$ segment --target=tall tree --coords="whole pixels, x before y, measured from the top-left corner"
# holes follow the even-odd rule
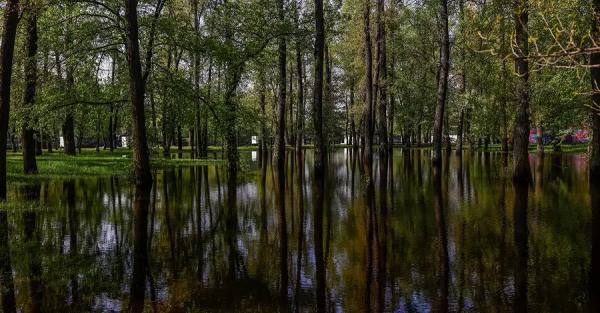
[[[325,38],[324,16],[323,9],[323,0],[315,0],[315,39],[314,56],[315,60],[314,69],[313,107],[313,125],[315,133],[315,173],[320,173],[324,170],[326,159],[326,151],[325,140],[323,130],[323,70],[324,60]]]
[[[434,147],[433,154],[433,163],[436,165],[441,165],[441,160],[442,156],[441,152],[442,146],[442,134],[444,122],[445,108],[447,100],[448,81],[450,61],[450,48],[448,22],[448,0],[440,0],[439,11],[439,22],[441,35],[440,60],[438,75],[437,98],[437,103],[435,113],[434,130],[433,143]]]
[[[275,143],[276,147],[274,150],[275,161],[277,162],[277,169],[281,170],[280,175],[283,176],[283,172],[285,159],[285,147],[286,117],[286,70],[287,60],[286,56],[287,50],[286,43],[286,39],[284,35],[280,35],[278,42],[278,68],[279,72],[278,83],[278,95],[277,116],[276,139]],[[284,0],[278,0],[278,10],[279,20],[282,27],[284,24]]]
[[[38,28],[37,25],[37,9],[36,4],[33,0],[29,0],[26,5],[27,13],[27,37],[25,43],[25,51],[26,59],[24,65],[25,86],[24,93],[24,104],[27,108],[31,108],[34,104],[36,91],[37,73]],[[26,117],[22,127],[23,164],[24,173],[37,173],[36,152],[36,145],[34,137],[34,131],[30,124],[29,117]]]
[[[593,93],[592,98],[593,103],[592,108],[592,140],[590,144],[591,156],[589,162],[590,178],[600,180],[600,52],[597,51],[591,54],[590,63],[590,72],[591,76]],[[596,43],[600,42],[600,0],[593,0],[593,13],[592,33],[593,39]]]
[[[281,242],[280,251],[280,270],[281,276],[280,291],[283,300],[287,297],[288,280],[287,267],[287,252],[288,243],[287,240],[287,230],[285,202],[285,154],[286,110],[286,66],[287,62],[286,57],[287,50],[286,45],[286,39],[284,35],[280,35],[278,42],[279,79],[278,92],[278,110],[276,134],[276,149],[274,149],[277,175],[277,202],[279,210],[279,225]],[[285,23],[284,0],[278,0],[278,17],[282,27]]]
[[[374,130],[373,115],[373,77],[372,70],[373,66],[372,53],[371,31],[370,20],[371,9],[370,0],[364,0],[363,7],[363,24],[364,42],[365,64],[365,100],[366,110],[364,115],[365,137],[364,160],[365,167],[370,170],[372,159],[372,150]]]
[[[466,42],[463,22],[465,24],[464,11],[464,0],[459,0],[459,10],[461,26],[460,25],[461,35],[463,40],[460,46],[461,71],[460,76],[460,89],[461,101],[463,102],[460,107],[459,119],[458,123],[457,132],[457,150],[462,152],[464,141],[464,136],[463,131],[465,116],[465,109],[464,105],[466,94],[466,85],[467,81],[466,76],[466,48],[465,50]]]
[[[378,93],[378,134],[380,145],[380,153],[387,153],[388,148],[387,117],[387,82],[388,78],[386,48],[385,13],[385,9],[384,0],[377,0],[376,28],[377,52],[377,77],[376,81]]]
[[[142,71],[142,66],[140,58],[139,33],[138,16],[137,10],[138,0],[125,0],[126,35],[127,37],[127,59],[129,71],[129,94],[131,99],[132,109],[132,119],[134,143],[133,146],[133,156],[136,184],[143,185],[153,182],[151,173],[145,121],[145,113],[144,109],[145,95],[145,83]]]
[[[518,53],[515,56],[515,68],[519,78],[516,87],[516,93],[518,102],[513,133],[513,178],[519,180],[528,180],[530,177],[530,167],[528,157],[528,151],[530,124],[529,117],[529,62],[527,58],[529,53],[528,34],[528,0],[515,0],[514,3],[516,47],[513,49]]]
[[[16,37],[16,33],[19,16],[19,0],[9,0],[5,3],[4,12],[4,21],[2,39],[0,46],[0,138],[0,201],[6,200],[6,152],[10,106],[11,84],[12,76],[14,49]]]

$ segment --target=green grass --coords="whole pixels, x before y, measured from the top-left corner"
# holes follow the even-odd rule
[[[8,180],[23,182],[40,179],[61,178],[88,176],[131,176],[133,171],[132,156],[131,150],[127,149],[118,149],[113,152],[102,150],[96,153],[95,149],[83,149],[81,154],[74,156],[68,156],[60,152],[46,153],[37,157],[38,175],[24,175],[23,170],[22,157],[21,153],[8,153],[7,158],[7,176]],[[154,154],[151,158],[151,164],[154,169],[159,169],[171,167],[182,167],[217,163],[223,161],[211,159],[171,159],[163,158]]]
[[[588,150],[588,144],[562,144],[560,153],[586,153]],[[498,152],[501,151],[501,144],[490,144],[487,151],[494,151]],[[544,153],[555,153],[552,145],[544,145]],[[528,148],[530,152],[537,152],[537,146],[531,143]]]

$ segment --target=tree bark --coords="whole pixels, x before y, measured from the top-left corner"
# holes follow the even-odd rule
[[[287,62],[286,53],[286,41],[284,36],[280,36],[278,44],[279,75],[278,94],[277,116],[276,139],[275,143],[276,147],[273,152],[274,154],[274,159],[277,164],[278,175],[283,175],[285,156],[285,147],[286,139],[285,141],[286,125],[286,77]],[[284,24],[284,5],[283,0],[278,0],[278,16],[280,23]]]
[[[364,0],[363,7],[363,22],[365,65],[365,85],[365,102],[366,106],[365,119],[365,146],[363,159],[365,170],[371,171],[372,159],[372,150],[374,130],[373,115],[373,83],[372,64],[373,62],[371,46],[372,47],[371,39],[370,22],[371,7],[370,9],[370,0]]]
[[[25,82],[24,97],[23,102],[25,107],[30,109],[34,106],[35,102],[37,75],[37,59],[38,41],[37,10],[34,4],[30,0],[27,15],[27,36],[25,46],[25,51],[26,57],[24,69]],[[35,131],[31,126],[29,118],[30,114],[27,114],[22,129],[23,163],[24,173],[28,174],[37,173],[38,169],[36,159],[36,142],[34,137]]]
[[[259,103],[261,112],[260,127],[259,152],[260,162],[266,162],[267,150],[267,138],[266,115],[266,88],[265,75],[262,71],[258,74],[259,86]]]
[[[386,35],[384,18],[385,14],[384,0],[377,0],[376,28],[377,44],[377,77],[376,82],[379,95],[378,110],[378,134],[380,145],[380,154],[386,154],[388,150],[389,140],[388,142],[387,123],[387,79],[388,79],[386,47]]]
[[[590,157],[589,164],[590,178],[600,184],[600,66],[600,52],[596,52],[591,54],[590,63],[590,71],[592,83],[592,91],[593,89],[592,102],[593,102],[591,111],[592,119],[592,140],[590,144],[591,155]],[[594,10],[593,12],[592,35],[593,38],[596,42],[600,42],[600,0],[594,0],[593,5]]]
[[[17,26],[19,17],[19,0],[9,0],[5,3],[4,12],[4,21],[2,39],[0,47],[0,139],[0,201],[6,200],[6,158],[7,140],[9,119],[10,103],[11,84],[13,64],[14,48],[15,43]]]
[[[464,136],[463,131],[465,116],[465,109],[466,99],[463,98],[466,96],[466,85],[467,81],[466,76],[466,59],[465,38],[466,34],[462,30],[461,26],[461,34],[463,37],[463,42],[460,47],[461,67],[461,72],[460,76],[461,80],[460,87],[460,94],[462,98],[463,103],[460,110],[459,117],[459,121],[457,131],[457,150],[462,151],[464,143]],[[464,24],[464,0],[459,1],[460,22]]]
[[[142,67],[140,58],[139,33],[137,10],[138,0],[125,0],[126,33],[127,37],[127,58],[129,70],[129,90],[132,106],[133,150],[133,155],[135,175],[135,180],[137,185],[151,184],[152,180],[146,131],[144,106],[145,90],[145,85],[142,74]]]
[[[297,82],[297,93],[298,101],[297,105],[296,122],[297,127],[296,134],[296,151],[301,151],[304,141],[304,117],[305,113],[304,94],[303,66],[303,64],[301,49],[301,40],[298,36],[296,39],[296,60]],[[298,14],[299,9],[297,9],[296,16],[296,25],[298,25]]]
[[[315,0],[315,39],[314,56],[315,60],[314,69],[313,107],[313,121],[315,133],[315,173],[322,173],[325,167],[326,161],[326,149],[323,131],[323,70],[324,56],[325,34],[324,21],[323,4],[323,0]]]
[[[201,121],[200,104],[200,57],[196,51],[193,56],[193,73],[194,87],[197,98],[193,100],[195,104],[194,109],[194,130],[196,134],[195,138],[197,143],[195,145],[196,149],[196,154],[199,158],[201,156],[202,136],[201,137],[202,126],[200,125]],[[197,35],[199,31],[198,0],[192,0],[193,13],[193,20],[194,30]]]
[[[286,129],[286,70],[287,66],[286,54],[287,52],[285,36],[280,36],[278,41],[279,78],[278,93],[278,117],[276,132],[276,149],[274,149],[274,158],[276,162],[276,173],[277,177],[276,194],[276,203],[279,214],[279,234],[281,242],[279,249],[280,253],[280,295],[283,302],[287,297],[288,281],[289,279],[287,269],[287,255],[288,251],[286,214],[285,191],[285,171]],[[277,0],[279,21],[282,25],[285,21],[284,0]]]
[[[528,157],[528,151],[530,124],[529,117],[529,85],[528,80],[529,76],[528,51],[528,0],[514,0],[516,46],[514,47],[518,54],[515,58],[515,63],[516,71],[519,76],[516,88],[518,103],[513,134],[513,179],[527,181],[530,179],[530,167]]]
[[[437,100],[435,115],[433,143],[434,146],[432,163],[437,166],[441,164],[442,152],[441,154],[442,144],[442,136],[444,121],[445,109],[447,98],[448,81],[450,61],[450,49],[448,23],[448,0],[440,0],[439,12],[441,36],[440,61],[438,77]]]

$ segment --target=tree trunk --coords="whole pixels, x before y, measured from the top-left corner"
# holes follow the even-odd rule
[[[259,85],[259,103],[261,112],[260,127],[259,150],[259,157],[261,162],[266,162],[267,148],[267,143],[266,145],[267,137],[267,129],[265,119],[266,121],[266,84],[265,79],[264,72],[261,71],[258,75]]]
[[[6,200],[6,158],[7,140],[9,119],[10,103],[10,97],[13,63],[14,49],[19,13],[19,0],[9,0],[5,3],[4,10],[4,22],[2,40],[0,47],[0,126],[0,201]]]
[[[63,138],[64,144],[64,151],[66,155],[76,155],[76,149],[74,125],[74,119],[72,113],[67,113],[64,121],[62,127]]]
[[[537,152],[539,155],[543,155],[544,153],[543,134],[543,127],[541,122],[539,122],[538,125],[536,132],[537,132],[537,142],[536,140],[537,146]]]
[[[200,134],[201,138],[200,143],[200,157],[205,158],[208,156],[208,113],[206,109],[206,104],[204,108],[205,109],[201,109],[201,113]],[[213,66],[211,61],[208,71],[207,90],[207,101],[210,101],[211,97],[212,85],[212,70]]]
[[[279,235],[281,240],[280,249],[280,293],[282,301],[287,298],[288,287],[287,256],[288,250],[285,193],[285,174],[286,114],[286,67],[287,63],[286,56],[286,40],[284,36],[280,36],[278,44],[279,75],[278,98],[278,117],[276,133],[276,149],[274,149],[276,165],[277,184],[276,187],[276,203],[279,214]],[[279,21],[283,24],[285,21],[284,0],[277,0]]]
[[[461,72],[460,76],[461,80],[460,87],[460,94],[462,98],[463,103],[460,110],[459,117],[459,121],[457,131],[457,150],[462,151],[464,143],[464,138],[463,130],[465,117],[465,113],[466,99],[464,99],[466,95],[466,63],[465,44],[463,40],[463,44],[460,46],[461,68]],[[460,21],[464,23],[464,0],[460,0],[459,3]],[[467,35],[461,30],[461,34],[463,37]]]
[[[356,130],[356,126],[354,117],[350,113],[350,135],[352,143],[351,143],[354,150],[358,150],[358,138]],[[355,84],[354,80],[351,81],[350,90],[350,108],[353,108],[355,105]]]
[[[441,31],[440,65],[438,75],[437,102],[435,114],[433,143],[434,147],[432,163],[437,166],[441,164],[442,136],[447,95],[450,60],[450,49],[448,23],[448,9],[447,0],[441,0],[439,11]]]
[[[115,113],[114,107],[114,103],[110,103],[109,108],[110,108],[109,123],[109,135],[108,133],[109,138],[109,142],[110,152],[113,152],[115,148],[115,137],[113,125],[113,121]],[[114,85],[115,81],[116,73],[116,63],[117,63],[115,55],[112,56],[111,77],[111,85]],[[152,107],[154,107],[153,99],[151,97]]]
[[[303,66],[303,64],[301,49],[301,39],[296,37],[296,60],[297,82],[297,93],[298,101],[297,105],[296,122],[297,129],[296,132],[296,151],[301,151],[304,141],[304,117],[305,113],[304,94]],[[296,27],[298,27],[298,14],[299,9],[297,7],[296,12]]]
[[[366,106],[365,119],[365,147],[363,159],[365,171],[370,171],[372,163],[372,150],[374,130],[373,115],[373,96],[372,53],[371,49],[372,45],[371,41],[370,18],[371,11],[370,4],[370,0],[364,0],[363,7],[363,20],[365,65],[365,72],[366,76],[365,83],[365,102]]]
[[[463,147],[463,135],[464,115],[464,111],[462,108],[460,112],[458,127],[457,130],[457,148],[456,146],[457,151],[462,151]]]
[[[201,131],[200,104],[200,57],[196,51],[193,56],[193,71],[194,89],[196,93],[196,99],[194,99],[194,130],[196,134],[196,145],[195,143],[196,150],[196,154],[199,158],[201,154]],[[198,0],[192,0],[193,12],[193,22],[195,34],[199,32]]]
[[[37,10],[33,3],[29,3],[27,21],[27,36],[25,46],[26,57],[24,70],[25,82],[24,97],[23,101],[24,105],[27,109],[32,109],[35,103],[36,86],[37,78],[37,57],[38,43]],[[36,142],[34,136],[34,131],[30,124],[29,118],[30,114],[26,115],[22,130],[23,164],[24,173],[28,174],[33,173],[37,173],[36,150]]]
[[[384,0],[377,0],[376,28],[377,44],[377,77],[376,82],[379,95],[378,108],[378,134],[380,146],[380,154],[387,154],[389,142],[388,140],[387,125],[387,80],[388,78],[386,48],[386,36],[384,19],[385,13]]]
[[[513,134],[513,179],[526,181],[530,179],[530,167],[528,157],[529,131],[530,130],[529,113],[529,85],[528,81],[529,75],[529,66],[527,58],[528,54],[528,0],[514,0],[515,22],[516,46],[515,48],[518,54],[515,59],[515,63],[516,71],[519,76],[516,88],[518,103]]]
[[[591,53],[590,64],[590,71],[592,83],[592,88],[593,92],[591,113],[592,117],[592,140],[590,144],[590,154],[589,165],[590,177],[591,179],[600,183],[600,52]],[[593,16],[592,34],[594,42],[600,42],[600,0],[594,0],[593,5],[594,9]]]
[[[178,152],[181,156],[181,154],[183,151],[183,140],[181,127],[179,124],[177,127],[177,140]]]
[[[325,40],[324,49],[324,71],[325,73],[323,93],[323,128],[329,131],[323,132],[323,140],[326,147],[334,147],[332,140],[334,136],[333,136],[328,132],[333,130],[333,110],[334,104],[333,102],[332,83],[331,60],[329,52],[329,46]]]
[[[278,77],[279,82],[278,87],[277,123],[276,134],[275,149],[273,149],[274,159],[277,164],[277,170],[279,175],[283,175],[285,156],[285,150],[286,116],[286,66],[287,62],[286,57],[286,41],[284,36],[280,36],[278,44],[279,76]],[[284,5],[283,0],[278,0],[278,13],[280,22],[283,23],[284,19]]]
[[[315,135],[315,173],[321,173],[324,171],[326,163],[326,149],[323,131],[323,68],[324,56],[325,34],[324,23],[323,0],[315,0],[315,40],[314,55],[315,59],[314,70],[313,107],[313,120]]]
[[[138,0],[125,0],[126,33],[127,37],[127,58],[129,70],[129,90],[132,106],[133,151],[133,155],[135,174],[135,180],[137,185],[151,184],[152,180],[150,165],[145,122],[144,102],[145,92],[145,85],[142,74],[142,67],[140,57],[139,36],[139,32],[137,10]]]

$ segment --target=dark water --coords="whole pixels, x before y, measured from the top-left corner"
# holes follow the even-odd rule
[[[592,210],[592,201],[600,206],[600,194],[588,182],[585,155],[548,155],[542,160],[531,154],[533,183],[514,186],[505,169],[508,162],[502,154],[468,152],[445,159],[442,173],[431,171],[429,150],[396,151],[387,163],[376,158],[371,185],[361,172],[359,160],[346,149],[332,153],[322,189],[315,189],[312,152],[308,151],[302,160],[289,155],[283,213],[276,204],[276,177],[270,165],[262,167],[245,153],[237,183],[228,181],[225,166],[179,168],[155,173],[156,182],[150,190],[136,189],[125,178],[81,178],[65,181],[49,181],[34,185],[12,184],[9,198],[22,200],[21,207],[0,215],[0,280],[2,287],[2,303],[5,310],[15,306],[20,311],[107,312],[117,311],[178,312],[509,312],[567,312],[592,311],[591,303],[598,303],[598,279],[600,209]],[[313,204],[320,196],[323,205]]]

